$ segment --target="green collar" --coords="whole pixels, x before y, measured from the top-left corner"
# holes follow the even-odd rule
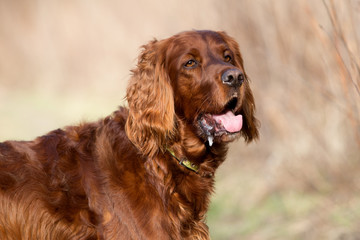
[[[166,149],[179,163],[181,165],[197,173],[199,169],[199,166],[198,166],[194,164],[186,158],[183,158],[179,159],[171,149],[167,148]]]

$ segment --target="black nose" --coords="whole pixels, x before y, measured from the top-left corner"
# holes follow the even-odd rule
[[[227,70],[223,73],[221,78],[223,83],[234,87],[238,87],[241,86],[241,85],[245,79],[245,77],[243,73],[238,69],[230,69],[228,70]]]

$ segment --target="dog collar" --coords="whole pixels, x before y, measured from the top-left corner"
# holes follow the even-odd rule
[[[179,159],[171,149],[167,148],[166,149],[172,156],[173,157],[179,162],[179,164],[187,168],[188,169],[197,173],[199,169],[199,166],[196,165],[186,158],[183,158]]]

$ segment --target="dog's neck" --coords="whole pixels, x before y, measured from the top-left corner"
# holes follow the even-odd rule
[[[193,164],[197,170],[199,174],[207,176],[212,176],[220,164],[224,161],[227,151],[227,144],[215,143],[210,147],[207,142],[206,142],[195,134],[192,126],[187,124],[182,123],[178,125],[180,126],[179,131],[180,137],[177,142],[172,145],[173,146],[168,146],[172,154],[169,154],[175,156],[178,159],[185,159],[189,161],[189,164]]]
[[[199,166],[193,163],[189,160],[186,158],[179,158],[172,149],[167,147],[166,150],[171,156],[179,162],[179,164],[188,169],[194,172],[198,173],[199,169]]]

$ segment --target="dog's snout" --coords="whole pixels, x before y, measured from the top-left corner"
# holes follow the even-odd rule
[[[241,86],[241,85],[245,79],[245,77],[243,73],[238,69],[230,69],[228,70],[227,70],[223,73],[221,78],[223,83],[230,86],[237,87]]]

